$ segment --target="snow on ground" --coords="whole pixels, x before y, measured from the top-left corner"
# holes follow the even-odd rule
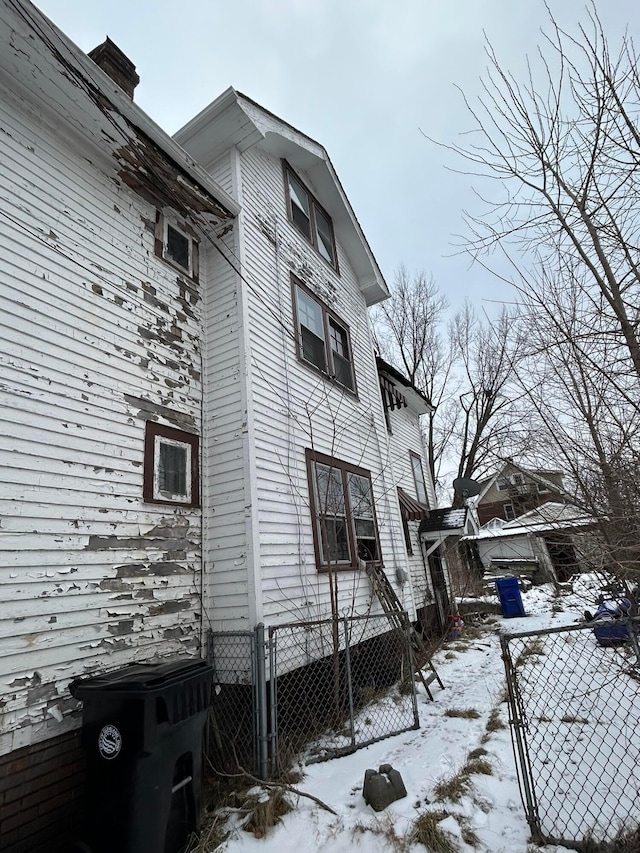
[[[431,685],[435,702],[429,702],[422,686],[417,687],[421,728],[379,742],[348,756],[305,767],[298,789],[321,799],[337,812],[336,817],[306,798],[293,798],[295,809],[261,839],[238,828],[218,850],[227,853],[299,853],[310,850],[320,853],[347,853],[359,848],[367,853],[385,853],[395,848],[388,837],[392,826],[396,836],[407,838],[413,820],[426,809],[445,810],[451,815],[439,827],[450,831],[461,853],[528,853],[529,831],[517,783],[505,697],[505,679],[500,649],[499,631],[517,632],[570,624],[580,619],[585,607],[593,607],[598,582],[584,578],[575,581],[573,592],[556,599],[549,584],[522,594],[527,617],[506,619],[499,617],[480,632],[470,627],[460,641],[449,642],[433,659],[446,689]],[[365,770],[387,763],[400,770],[408,795],[377,814],[363,802],[362,789]],[[452,778],[463,766],[470,752],[482,745],[493,768],[493,775],[473,775],[471,791],[458,803],[438,801],[433,791],[437,783]],[[447,716],[446,710],[474,709],[480,716],[470,719]],[[465,843],[460,834],[464,827],[474,831],[480,844],[475,848]],[[487,725],[493,710],[505,727],[487,731]],[[567,848],[552,846],[535,849],[545,853],[559,853]],[[425,851],[422,845],[413,845],[411,851]]]

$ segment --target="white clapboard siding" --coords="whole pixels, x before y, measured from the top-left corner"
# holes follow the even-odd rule
[[[155,208],[99,170],[99,159],[78,149],[8,92],[0,89],[0,303],[0,466],[0,694],[4,700],[0,724],[0,753],[55,733],[79,721],[67,684],[76,676],[159,655],[198,653],[200,646],[201,510],[147,505],[142,500],[145,419],[162,420],[175,411],[191,431],[201,432],[200,294],[191,281],[185,285],[178,274],[154,255]],[[66,716],[62,724],[57,722],[58,710]]]
[[[389,413],[392,430],[387,439],[394,472],[395,484],[417,500],[417,495],[411,462],[410,453],[415,453],[421,457],[429,502],[429,506],[433,508],[437,506],[434,487],[425,455],[423,440],[418,417],[409,406],[393,410]],[[407,555],[410,576],[417,609],[433,600],[433,592],[431,580],[425,567],[418,535],[419,522],[409,522],[409,527],[412,545],[413,555]]]
[[[313,448],[371,471],[383,558],[387,572],[395,583],[395,569],[404,564],[402,533],[391,473],[384,458],[386,434],[366,305],[340,243],[340,232],[336,229],[340,276],[324,261],[287,220],[281,161],[256,147],[242,154],[243,219],[245,239],[245,272],[249,282],[250,349],[257,491],[259,498],[257,521],[260,536],[259,573],[264,621],[270,623],[330,616],[328,578],[316,572],[304,448]],[[299,362],[296,356],[290,278],[294,270],[350,328],[358,393],[357,400]],[[367,612],[371,604],[371,590],[367,577],[348,572],[339,575],[340,609],[354,606],[355,612]]]
[[[208,272],[205,290],[204,421],[203,521],[204,529],[204,628],[214,630],[242,630],[250,627],[247,545],[247,505],[246,380],[241,361],[242,316],[239,304],[239,278],[234,269],[238,252],[237,234],[234,230],[222,240],[224,256],[212,245],[207,246]],[[231,153],[227,153],[208,168],[212,177],[231,194],[235,194]]]

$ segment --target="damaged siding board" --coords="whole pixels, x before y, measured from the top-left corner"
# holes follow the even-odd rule
[[[243,212],[246,239],[245,264],[250,280],[260,282],[259,292],[252,288],[248,290],[255,429],[260,542],[259,566],[265,622],[286,621],[328,616],[330,609],[327,576],[318,574],[314,554],[304,449],[310,447],[371,471],[382,554],[387,572],[392,579],[403,556],[391,539],[402,542],[398,512],[388,495],[392,482],[384,455],[386,429],[379,399],[371,335],[364,299],[341,245],[339,228],[336,235],[340,276],[335,272],[288,222],[281,161],[256,147],[242,154]],[[290,277],[292,271],[349,326],[359,398],[332,385],[327,379],[299,362],[296,353]],[[365,573],[348,572],[339,574],[340,610],[355,601],[355,611],[366,612],[371,602],[371,588]]]
[[[2,203],[6,215],[0,218],[0,278],[2,358],[0,366],[0,535],[2,599],[0,611],[0,694],[5,702],[0,722],[1,753],[78,724],[77,705],[67,691],[73,677],[161,654],[197,653],[200,642],[201,511],[142,503],[145,418],[151,417],[171,426],[172,412],[185,429],[200,432],[202,367],[200,333],[202,306],[199,290],[154,256],[155,208],[68,147],[0,91],[0,183],[12,190]]]

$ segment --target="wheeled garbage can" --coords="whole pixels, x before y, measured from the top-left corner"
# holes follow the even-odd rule
[[[497,578],[495,582],[498,596],[501,604],[503,615],[507,617],[525,616],[525,613],[517,578],[515,577]]]
[[[211,699],[212,669],[203,659],[176,659],[152,664],[133,664],[113,672],[72,682],[70,689],[74,697],[84,701],[82,739],[87,759],[85,826],[84,841],[94,853],[181,853],[193,833],[199,833],[203,733]]]

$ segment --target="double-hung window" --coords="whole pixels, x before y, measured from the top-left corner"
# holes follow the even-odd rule
[[[292,277],[294,309],[296,318],[298,355],[301,360],[316,368],[333,379],[339,384],[352,391],[356,390],[351,346],[348,326],[344,323],[296,279]]]
[[[287,203],[289,219],[315,249],[333,268],[337,270],[337,259],[333,227],[331,219],[315,198],[298,178],[287,163],[284,163],[285,183],[287,194]]]
[[[428,507],[429,505],[428,497],[421,457],[417,453],[410,452],[410,457],[417,499],[422,504]]]
[[[360,562],[380,562],[380,549],[370,473],[366,470],[307,449],[306,453],[315,550],[318,571],[357,569]]]
[[[146,425],[145,442],[144,481],[143,488],[145,501],[152,503],[173,504],[195,507],[200,506],[199,483],[199,440],[197,435],[148,421]]]

